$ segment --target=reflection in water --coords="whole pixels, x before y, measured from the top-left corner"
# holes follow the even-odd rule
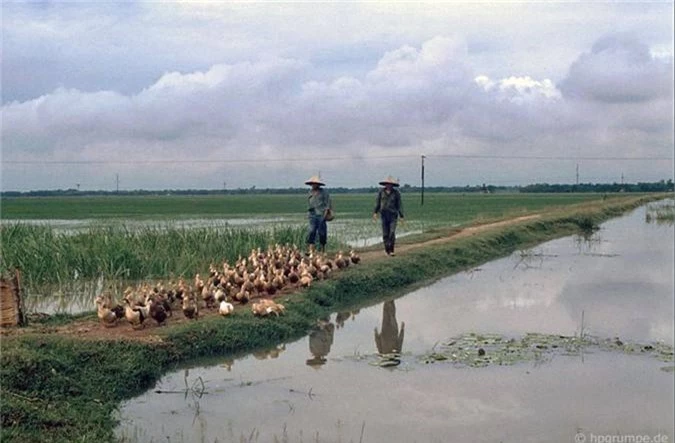
[[[306,364],[314,368],[318,368],[327,362],[326,357],[329,353],[333,343],[335,326],[328,318],[318,320],[316,325],[309,335],[309,349],[313,357],[310,359],[306,360]]]
[[[360,311],[360,309],[354,309],[356,310],[349,311],[345,311],[337,313],[335,318],[336,326],[338,329],[344,327],[344,322],[350,318],[354,321],[356,316]]]
[[[660,341],[673,344],[673,228],[645,222],[643,209],[625,217],[602,224],[602,229],[586,239],[567,236],[448,277],[396,299],[397,313],[392,302],[363,307],[355,318],[353,312],[325,318],[310,336],[287,345],[280,358],[259,360],[251,356],[237,358],[231,372],[219,365],[191,369],[188,388],[197,375],[203,378],[208,394],[185,403],[183,371],[166,374],[160,382],[164,389],[182,392],[174,395],[157,394],[154,389],[122,405],[120,434],[141,426],[144,434],[134,441],[174,442],[305,441],[421,442],[572,441],[581,427],[589,435],[641,432],[673,436],[673,374],[660,368],[673,365],[639,354],[597,351],[580,358],[561,355],[541,365],[537,361],[462,370],[449,363],[426,364],[415,355],[427,354],[439,343],[473,332],[489,337],[519,337],[531,332],[568,336],[582,333],[603,338],[619,337],[624,343]],[[399,357],[404,368],[396,370],[394,352],[371,358],[373,352],[385,352],[384,342],[403,341],[403,326],[398,317],[415,326],[405,332],[405,355]],[[307,368],[308,350],[331,357],[331,365],[318,365],[321,371]],[[376,350],[372,344],[375,325],[381,342]],[[553,343],[546,349],[533,348],[532,352],[545,354],[552,350]],[[492,356],[490,348],[481,343],[486,358]],[[341,329],[332,336],[330,320]],[[208,429],[200,428],[202,418],[208,421]]]
[[[603,242],[603,238],[599,235],[599,231],[595,230],[596,231],[584,231],[580,234],[573,235],[573,241],[575,245],[578,255],[592,253],[598,249]]]
[[[264,360],[269,358],[272,359],[278,358],[281,353],[286,349],[286,344],[280,344],[275,347],[258,351],[252,353],[255,358],[259,360]]]
[[[401,322],[400,330],[397,322],[395,305],[393,300],[383,302],[383,313],[381,331],[379,334],[376,327],[374,331],[375,341],[379,354],[401,353],[402,349],[404,334],[405,323]]]

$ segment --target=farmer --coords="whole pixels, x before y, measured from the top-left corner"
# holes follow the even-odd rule
[[[374,331],[375,341],[377,349],[380,354],[401,353],[402,351],[405,323],[401,321],[400,330],[396,318],[396,308],[393,300],[383,302],[383,313],[381,331],[379,333],[376,327]]]
[[[329,193],[321,186],[325,186],[319,176],[313,176],[304,183],[310,185],[311,189],[308,195],[308,226],[307,243],[310,254],[315,251],[315,244],[318,236],[319,247],[319,251],[324,252],[327,241],[327,226],[326,219],[330,214],[332,210],[332,205]]]
[[[306,365],[317,368],[326,363],[327,359],[326,357],[329,353],[334,339],[334,334],[335,326],[327,317],[319,320],[309,335],[309,348],[313,358],[306,360]]]
[[[376,221],[379,213],[381,219],[383,239],[386,254],[390,256],[395,256],[395,234],[398,218],[403,222],[404,219],[401,196],[400,192],[396,189],[399,185],[398,180],[389,176],[378,184],[384,187],[380,189],[377,196],[376,203],[373,214],[373,220]]]

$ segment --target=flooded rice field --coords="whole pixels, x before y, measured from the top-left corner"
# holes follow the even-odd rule
[[[185,442],[300,442],[435,442],[648,441],[673,441],[674,389],[673,361],[673,224],[646,223],[645,207],[605,224],[590,237],[565,237],[446,278],[387,302],[317,320],[317,326],[303,339],[241,357],[216,359],[166,374],[153,389],[121,406],[118,437],[124,441]],[[522,349],[533,336],[537,332],[522,359],[488,359],[500,350]],[[463,351],[473,354],[469,364],[454,357]]]
[[[20,223],[50,226],[57,233],[76,234],[92,228],[115,227],[130,231],[145,229],[207,229],[222,233],[232,229],[257,230],[271,230],[282,228],[306,226],[306,218],[295,216],[281,217],[236,218],[220,219],[191,219],[166,221],[149,220],[21,220]],[[139,281],[121,281],[122,278],[89,280],[81,278],[76,274],[72,278],[57,284],[42,284],[38,289],[26,288],[25,308],[28,313],[45,313],[50,314],[61,313],[76,314],[94,309],[94,300],[104,287],[113,288],[119,295],[127,285],[137,285]],[[329,238],[333,245],[344,245],[348,248],[360,248],[374,245],[382,242],[380,223],[374,223],[369,219],[341,219],[331,223],[329,229]],[[437,225],[433,223],[418,221],[412,221],[400,226],[397,233],[398,238],[421,233]],[[17,220],[2,220],[3,224],[19,223]]]

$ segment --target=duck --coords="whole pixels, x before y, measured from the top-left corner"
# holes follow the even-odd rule
[[[182,304],[182,308],[184,316],[190,319],[197,319],[199,316],[199,308],[197,303],[194,298],[191,294],[186,294],[183,298]]]
[[[98,317],[104,326],[111,327],[116,325],[119,318],[114,311],[107,307],[107,304],[101,295],[96,298],[97,312]]]
[[[348,266],[348,262],[343,256],[342,250],[341,252],[340,250],[335,258],[335,263],[339,269],[343,269],[347,267]]]
[[[276,272],[274,277],[273,278],[272,282],[276,287],[277,289],[282,290],[285,285],[285,278],[283,273],[283,269],[281,269]]]
[[[139,328],[143,328],[145,319],[149,316],[149,311],[148,313],[147,307],[138,306],[133,308],[129,300],[125,299],[126,306],[125,307],[125,317],[127,321],[131,324],[133,329]]]
[[[104,292],[95,298],[97,307],[97,311],[99,306],[101,306],[105,309],[108,309],[113,312],[118,320],[124,316],[124,306],[116,302],[113,306],[113,299],[112,295],[109,290]]]
[[[214,292],[212,289],[214,288],[210,285],[207,285],[202,287],[201,294],[202,300],[204,301],[205,307],[209,309],[213,307],[216,301]]]
[[[311,274],[308,270],[303,270],[300,276],[300,285],[303,287],[307,287],[311,286],[311,285],[313,278]]]
[[[258,302],[252,304],[252,311],[254,315],[259,316],[267,316],[273,314],[277,316],[284,314],[285,310],[285,306],[272,300],[268,299],[263,299]]]
[[[168,316],[166,311],[162,303],[157,301],[152,297],[148,297],[146,304],[148,308],[150,317],[154,319],[158,325],[162,325],[166,320]]]
[[[293,266],[290,271],[288,275],[288,279],[291,284],[294,285],[298,283],[300,279],[300,277],[297,270],[297,267]]]
[[[273,281],[268,281],[270,282],[266,282],[265,287],[265,292],[270,296],[272,296],[276,294],[277,290],[277,288]]]
[[[359,264],[361,259],[359,255],[353,250],[351,250],[350,253],[350,259],[353,264]]]
[[[285,312],[285,307],[283,304],[272,302],[273,303],[266,308],[268,314],[275,314],[276,316],[283,315]]]
[[[250,299],[250,292],[242,289],[235,294],[235,299],[242,304],[246,304]]]
[[[226,316],[231,314],[234,310],[234,306],[230,303],[224,300],[220,302],[219,307],[219,314],[223,316]]]
[[[263,317],[268,315],[267,308],[267,307],[261,300],[260,302],[256,302],[252,303],[251,308],[253,315]]]
[[[194,284],[197,291],[201,293],[201,292],[204,287],[205,283],[200,274],[198,272],[195,276],[194,280]]]
[[[124,306],[118,303],[117,303],[112,307],[109,309],[115,314],[118,319],[122,318],[125,314],[125,310]]]
[[[219,286],[217,286],[215,291],[214,294],[215,302],[217,303],[221,303],[222,301],[226,301],[227,297],[227,293],[223,287]]]

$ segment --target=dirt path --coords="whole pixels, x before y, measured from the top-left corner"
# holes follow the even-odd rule
[[[162,342],[161,335],[157,333],[176,324],[182,324],[193,320],[186,319],[180,310],[176,310],[167,321],[167,325],[159,326],[151,319],[145,322],[145,327],[141,329],[134,329],[123,319],[119,321],[117,325],[110,327],[103,326],[96,318],[92,318],[75,321],[63,326],[49,326],[37,323],[21,328],[0,329],[1,336],[16,336],[26,334],[60,334],[68,336],[76,336],[84,339],[103,340],[136,340],[150,342]],[[432,245],[446,243],[483,232],[539,218],[541,215],[535,214],[496,222],[467,227],[443,237],[423,242],[397,245],[397,255],[404,255],[408,252]],[[390,259],[385,255],[383,250],[371,250],[360,253],[363,262],[367,262]],[[218,316],[217,310],[209,310],[203,309],[200,313],[200,318],[206,318]],[[281,301],[296,290],[290,288],[281,292],[275,298]],[[234,310],[251,309],[247,306],[239,305]]]
[[[535,219],[540,218],[538,213],[533,215],[523,216],[502,221],[477,225],[464,228],[447,236],[423,242],[408,244],[403,244],[396,246],[396,253],[402,255],[409,251],[414,250],[433,245],[446,243],[457,239],[471,236],[483,232]],[[364,252],[360,255],[366,261],[385,257],[384,249],[381,250]]]

